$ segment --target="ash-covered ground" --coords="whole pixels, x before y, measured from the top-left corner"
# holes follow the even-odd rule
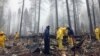
[[[16,41],[12,40],[14,39],[12,38],[6,41],[6,48],[3,50],[4,49],[0,48],[0,56],[65,56],[63,55],[70,56],[76,56],[74,55],[81,56],[100,56],[100,52],[99,54],[100,50],[100,42],[96,41],[97,40],[93,41],[91,40],[86,38],[83,42],[79,47],[75,47],[75,49],[73,52],[72,48],[74,47],[69,46],[66,42],[66,45],[64,45],[64,50],[58,50],[56,39],[52,38],[50,40],[50,54],[47,55],[43,53],[44,47],[44,42],[42,37],[38,37],[38,39],[36,38],[20,38],[20,40]],[[81,41],[77,41],[77,44],[81,43],[79,42]]]

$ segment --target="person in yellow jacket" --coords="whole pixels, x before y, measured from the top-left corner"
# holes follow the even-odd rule
[[[5,45],[6,37],[4,33],[5,32],[0,32],[0,47],[5,48]]]
[[[19,39],[19,33],[17,31],[14,38],[14,41],[18,41]]]
[[[95,30],[95,35],[97,40],[100,41],[100,31],[99,27],[96,27]]]
[[[58,28],[56,35],[57,33],[57,36],[56,37],[59,50],[62,50],[64,48],[62,40],[63,40],[64,34],[66,32],[66,28],[62,27]]]

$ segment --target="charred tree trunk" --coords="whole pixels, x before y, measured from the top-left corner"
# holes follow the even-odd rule
[[[11,18],[8,20],[10,20],[9,23],[9,34],[10,36],[10,32],[11,24]]]
[[[1,11],[0,16],[0,31],[4,30],[3,29],[3,25],[4,27],[5,22],[3,18],[4,6],[5,2],[6,4],[5,0],[3,0],[1,1],[2,5],[1,3],[1,7],[0,11],[1,9],[0,13]]]
[[[72,28],[71,25],[70,14],[69,7],[68,0],[66,0],[66,5],[68,16],[68,24],[70,28]]]
[[[36,17],[37,19],[36,14],[36,0],[35,1],[35,16],[34,23],[35,21],[34,26],[34,34],[36,31],[35,32],[36,29]]]
[[[74,19],[74,24],[75,34],[77,34],[77,30],[76,27],[77,29],[76,22],[76,9],[75,0],[73,0],[73,7]]]
[[[41,4],[41,0],[39,0],[39,7],[38,18],[38,25],[37,30],[37,34],[39,34],[39,30],[40,24],[40,16]]]
[[[21,33],[22,23],[23,18],[24,6],[24,0],[23,1],[22,10],[21,17],[20,26],[20,30],[19,31],[21,37]]]
[[[91,16],[89,5],[89,0],[86,0],[87,9],[89,21],[90,33],[91,35],[93,33],[93,29]]]
[[[57,0],[55,0],[55,4],[56,14],[56,30],[58,27],[58,6],[57,2],[58,4]]]
[[[95,14],[94,5],[94,1],[92,0],[92,6],[93,16],[94,28],[95,30],[96,24]]]
[[[100,9],[100,0],[98,0],[99,6]]]
[[[9,9],[8,21],[8,29],[7,29],[8,31],[8,35],[10,35],[10,31],[11,19],[11,11]]]
[[[76,13],[77,11],[76,15],[77,19],[76,24],[77,22],[76,26],[77,24],[77,34],[80,35],[81,29],[80,31],[80,26],[79,19],[80,21],[79,16],[79,14],[78,3],[76,3]]]

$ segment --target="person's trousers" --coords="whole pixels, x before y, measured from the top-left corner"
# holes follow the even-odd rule
[[[63,45],[67,45],[67,36],[64,36],[63,39]]]
[[[62,50],[64,48],[63,44],[63,40],[61,39],[57,39],[58,45],[59,50]]]
[[[44,52],[45,54],[49,54],[50,52],[49,53],[50,47],[50,39],[44,39]]]
[[[0,47],[5,48],[5,43],[4,42],[0,42]]]
[[[74,45],[74,42],[72,37],[68,36],[68,44],[72,46]]]
[[[99,41],[100,41],[100,37],[99,33],[94,34],[96,35],[96,39]]]

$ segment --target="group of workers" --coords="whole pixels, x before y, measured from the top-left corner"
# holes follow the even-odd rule
[[[73,32],[72,28],[66,27],[61,27],[57,28],[56,34],[56,38],[58,47],[59,50],[63,50],[64,48],[63,39],[67,39],[68,45],[72,47],[75,45],[76,41],[75,37],[74,36],[74,30]],[[47,26],[44,33],[44,44],[45,42],[44,46],[44,50],[47,55],[49,53],[50,45],[50,35],[49,37],[50,33],[49,35],[50,26]],[[94,32],[96,40],[100,42],[100,28],[98,27],[96,27]]]
[[[67,39],[68,40],[68,44],[71,46],[74,46],[75,42],[74,33],[72,29],[68,27],[59,27],[56,32],[56,38],[58,46],[59,51],[60,50],[63,50],[64,49],[63,40],[63,39]],[[47,26],[44,32],[44,52],[45,54],[49,54],[50,52],[49,53],[50,47],[50,35],[49,30],[50,32],[50,26]],[[0,33],[0,47],[5,48],[5,42],[7,39],[5,34],[2,30]],[[100,42],[100,31],[99,27],[96,27],[94,32],[95,34],[96,39]],[[15,41],[18,41],[19,39],[19,34],[17,31],[14,38]]]
[[[64,46],[63,43],[63,39],[67,39],[68,40],[68,44],[71,46],[73,46],[75,41],[74,34],[73,30],[72,29],[68,27],[69,28],[63,27],[59,27],[57,31],[57,35],[56,33],[57,36],[56,37],[58,45],[59,50],[63,50]]]
[[[63,40],[65,36],[65,39],[68,39],[68,44],[71,46],[73,46],[75,42],[74,33],[72,29],[68,27],[59,27],[56,32],[56,38],[58,46],[58,47],[59,50],[63,50],[64,49]],[[49,54],[50,44],[50,36],[49,32],[50,30],[50,26],[47,26],[44,32],[44,52],[45,54]],[[66,38],[67,35],[68,38]]]
[[[2,30],[0,33],[0,48],[4,49],[6,45],[5,44],[6,41],[9,40],[6,36],[6,35]],[[18,41],[19,37],[19,33],[17,31],[14,37],[14,41]]]

